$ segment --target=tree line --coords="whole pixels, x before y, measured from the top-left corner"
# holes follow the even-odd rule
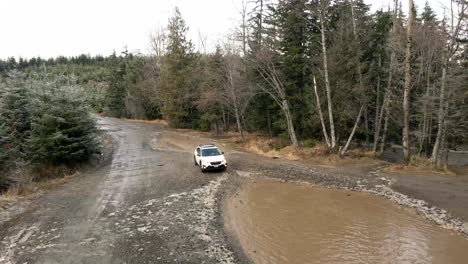
[[[28,68],[33,67],[46,67],[66,64],[89,65],[104,65],[107,61],[107,57],[100,55],[93,56],[85,54],[78,55],[80,56],[70,57],[60,56],[56,58],[51,58],[45,59],[39,56],[37,57],[33,57],[29,59],[21,57],[17,59],[14,57],[10,57],[4,60],[0,59],[0,72],[6,72],[12,70],[18,70],[22,71]]]
[[[152,51],[150,55],[133,54],[125,50],[107,57],[56,59],[46,68],[35,64],[25,67],[23,71],[46,72],[50,75],[72,77],[85,87],[90,103],[96,111],[117,117],[146,119],[165,118],[173,127],[223,131],[236,130],[243,139],[247,131],[288,138],[293,146],[303,145],[307,141],[323,142],[330,151],[344,155],[352,147],[366,148],[380,156],[390,142],[403,145],[406,163],[410,161],[410,154],[429,158],[436,167],[446,165],[448,150],[465,145],[468,141],[468,71],[467,0],[451,0],[440,19],[428,3],[422,8],[415,7],[410,0],[408,13],[403,11],[399,0],[395,0],[392,7],[371,12],[362,0],[284,0],[280,1],[257,0],[241,3],[238,25],[209,52],[206,39],[202,37],[197,48],[187,37],[188,27],[177,7],[167,26],[159,29],[151,36],[150,42]]]
[[[407,15],[403,12],[400,1],[396,0],[392,8],[371,13],[368,6],[358,0],[301,0],[273,1],[259,0],[243,3],[239,11],[240,22],[231,35],[221,41],[214,52],[208,54],[196,52],[191,41],[186,39],[187,26],[177,8],[166,29],[158,30],[151,40],[154,53],[151,59],[152,87],[162,116],[174,126],[183,127],[228,129],[231,124],[243,135],[243,131],[261,131],[268,134],[288,137],[293,146],[299,146],[304,139],[323,140],[330,150],[344,155],[353,143],[361,145],[380,155],[389,142],[402,143],[406,162],[410,161],[411,154],[430,158],[435,165],[440,166],[446,163],[448,150],[467,143],[467,101],[468,82],[467,59],[468,53],[467,22],[468,2],[461,0],[452,0],[440,20],[427,2],[420,13],[410,0]]]

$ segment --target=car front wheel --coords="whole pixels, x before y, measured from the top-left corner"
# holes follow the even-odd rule
[[[201,160],[200,163],[200,169],[203,174],[206,170],[204,169],[203,168]]]
[[[198,166],[198,165],[196,161],[196,157],[194,156],[193,160],[194,158],[194,165],[197,166]]]

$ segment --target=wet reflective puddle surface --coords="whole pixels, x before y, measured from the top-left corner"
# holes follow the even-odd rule
[[[442,228],[418,215],[411,209],[402,207],[372,194],[342,191],[280,182],[269,180],[246,180],[239,193],[230,197],[224,205],[224,219],[226,230],[239,241],[242,248],[248,257],[256,263],[468,263],[468,241],[460,235]]]

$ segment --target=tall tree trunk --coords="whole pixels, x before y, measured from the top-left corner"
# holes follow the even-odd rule
[[[368,137],[367,114],[366,105],[367,103],[367,98],[363,95],[365,94],[362,74],[361,55],[359,45],[359,41],[357,32],[356,19],[354,9],[354,4],[353,0],[350,0],[351,12],[352,18],[353,34],[355,42],[358,46],[356,60],[358,77],[359,81],[359,91],[362,95],[362,99],[361,99],[363,103],[360,110],[357,118],[355,124],[346,144],[346,145],[342,151],[342,156],[345,153],[353,137],[358,124],[362,115],[363,110],[366,111],[365,116],[366,114],[366,141],[368,144]]]
[[[327,130],[323,116],[322,110],[321,108],[320,99],[318,94],[316,81],[315,74],[313,77],[314,91],[316,99],[317,110],[319,114],[319,116],[321,123],[323,134],[324,137],[327,145],[330,149],[331,145],[330,144]]]
[[[379,141],[382,122],[384,115],[386,107],[386,102],[388,98],[387,99],[388,91],[386,95],[385,95],[383,103],[381,108],[380,111],[378,119],[379,122],[378,122],[376,130],[374,137],[375,137],[374,139],[373,152],[376,153]]]
[[[390,57],[389,69],[389,73],[387,81],[387,85],[384,99],[380,114],[379,121],[376,133],[378,137],[374,139],[374,152],[378,151],[377,150],[378,142],[380,135],[381,128],[384,112],[385,111],[387,112],[385,121],[387,125],[388,123],[389,101],[390,97],[393,78],[393,71],[395,58],[396,56],[394,52],[392,50],[392,53]],[[385,128],[383,132],[382,138],[384,137],[387,131]]]
[[[267,123],[269,136],[271,137],[273,136],[271,124],[271,120],[269,108],[267,106]]]
[[[227,125],[225,112],[224,107],[225,106],[221,105],[222,114],[223,122],[223,132],[227,132]]]
[[[430,151],[430,146],[432,145],[433,139],[433,134],[432,130],[433,126],[433,120],[432,113],[434,112],[433,105],[432,103],[431,103],[428,108],[428,113],[430,113],[428,117],[427,132],[426,131],[427,134],[425,148],[424,152],[426,157],[429,155]],[[431,98],[434,98],[435,87],[435,83],[431,85],[430,94]]]
[[[245,131],[248,131],[247,124],[245,120],[245,115],[243,114],[242,113],[241,118],[243,127]]]
[[[325,8],[322,2],[322,8],[320,11],[321,36],[322,51],[323,57],[324,74],[325,82],[327,97],[328,110],[330,126],[331,146],[331,148],[335,148],[336,146],[335,129],[334,125],[333,110],[331,95],[331,91],[328,72],[327,52],[326,45],[325,27],[324,16],[324,10]]]
[[[444,152],[444,167],[447,171],[448,167],[448,162],[449,156],[448,158],[449,152],[448,135],[448,133],[447,122],[445,122],[445,132],[444,143],[445,141],[444,147],[445,151]]]
[[[340,155],[343,156],[345,156],[344,155],[349,147],[349,146],[356,131],[359,125],[363,110],[365,106],[364,104],[363,104],[360,109],[356,120],[355,121],[354,126],[350,135],[346,143],[346,144],[342,150],[341,149]]]
[[[368,113],[367,106],[364,111],[364,119],[365,125],[366,141],[366,149],[369,149],[370,142],[369,133],[369,126]]]
[[[441,145],[443,133],[443,128],[445,116],[444,117],[445,111],[445,97],[446,79],[447,65],[447,61],[445,60],[443,65],[442,74],[441,85],[441,89],[439,99],[438,123],[438,127],[437,134],[432,153],[431,158],[432,163],[435,165],[437,164],[439,156],[440,145]]]
[[[230,115],[229,111],[227,111],[227,116],[226,114],[227,118],[227,124],[226,122],[227,126],[227,131],[229,131],[231,122],[230,118],[231,120],[231,113]]]
[[[295,131],[290,110],[288,101],[285,99],[283,99],[282,105],[283,111],[285,115],[287,122],[288,131],[292,145],[295,147],[299,146],[298,145],[298,142]]]
[[[443,73],[441,83],[441,87],[438,118],[438,129],[436,139],[433,150],[431,159],[433,163],[437,163],[437,159],[439,158],[440,150],[443,139],[443,124],[445,124],[448,113],[448,98],[445,98],[446,81],[446,77],[448,68],[448,64],[456,53],[460,46],[458,42],[459,38],[464,26],[462,22],[466,20],[467,13],[468,9],[468,2],[465,0],[460,1],[450,0],[450,17],[451,15],[450,32],[447,34],[450,36],[450,40],[444,53],[443,60]],[[453,4],[458,3],[457,14],[455,14]],[[444,108],[444,104],[446,104],[445,110]]]
[[[364,92],[362,89],[363,89],[362,67],[361,65],[360,59],[360,50],[358,47],[357,58],[357,71],[359,79],[359,84],[360,92]],[[352,17],[353,33],[355,41],[359,44],[357,32],[356,19],[355,20],[354,5],[353,0],[350,0],[351,11]]]
[[[396,55],[394,49],[392,49],[390,57],[389,72],[384,100],[382,107],[380,119],[382,122],[383,115],[385,110],[384,130],[383,130],[379,152],[379,155],[382,155],[386,145],[386,139],[389,121],[390,115],[390,106],[391,91],[393,79],[393,72],[395,64],[396,59]],[[394,7],[392,21],[393,21],[392,32],[391,36],[393,39],[396,35],[397,17],[398,4],[398,0],[394,0]],[[379,135],[381,128],[379,126]]]
[[[438,167],[442,167],[442,163],[445,169],[447,169],[448,157],[448,136],[447,123],[445,119],[444,124],[444,130],[442,142],[441,153],[441,157],[439,162]]]
[[[448,89],[447,94],[445,110],[444,127],[444,168],[447,169],[448,167],[448,155],[449,151],[448,146],[449,148],[448,139],[449,137],[448,122],[447,118],[449,113],[449,105],[450,99],[449,101],[450,95],[450,89]]]
[[[408,23],[406,37],[406,43],[405,66],[405,82],[403,104],[403,128],[402,135],[403,141],[404,163],[408,165],[411,157],[410,140],[410,130],[409,126],[410,112],[410,104],[411,82],[411,61],[412,39],[413,32],[414,14],[414,9],[413,0],[409,0],[409,6]]]
[[[241,136],[242,141],[244,141],[244,135],[241,122],[241,117],[236,107],[235,111],[235,115],[237,127],[239,132]]]
[[[382,155],[385,149],[386,143],[386,138],[388,127],[390,111],[389,112],[390,95],[390,91],[388,90],[386,96],[385,103],[384,107],[383,105],[382,113],[385,108],[385,112],[384,129],[382,135],[381,143],[379,153],[379,155]]]
[[[423,106],[423,116],[421,132],[419,145],[418,156],[421,155],[422,152],[426,143],[427,134],[428,126],[428,120],[427,122],[428,116],[428,102],[430,94],[430,78],[431,64],[429,63],[427,67],[426,86],[425,101],[424,99]]]
[[[381,82],[380,73],[377,80],[376,102],[376,107],[374,123],[374,140],[373,147],[372,151],[375,153],[377,149],[377,146],[380,135],[381,124],[382,120],[382,115],[380,109],[380,88]],[[379,70],[381,67],[381,56],[379,53],[379,60],[378,64]]]
[[[234,112],[236,120],[237,127],[240,134],[241,134],[241,138],[243,142],[244,140],[244,135],[242,127],[242,117],[240,113],[239,108],[237,104],[237,99],[234,92],[233,91],[234,101]]]

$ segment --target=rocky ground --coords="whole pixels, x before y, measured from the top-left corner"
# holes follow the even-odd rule
[[[280,180],[350,190],[371,192],[404,205],[415,208],[421,215],[445,227],[468,235],[468,227],[464,223],[468,218],[463,212],[468,212],[468,183],[465,176],[450,178],[416,178],[386,175],[381,172],[385,162],[371,168],[320,166],[292,161],[262,157],[252,154],[225,149],[231,167],[225,172],[201,173],[198,167],[193,165],[192,152],[195,146],[213,140],[194,133],[184,133],[158,124],[138,123],[102,117],[99,121],[100,128],[113,137],[115,148],[112,162],[97,169],[87,172],[67,183],[50,191],[31,202],[9,208],[5,221],[0,224],[0,263],[241,263],[248,262],[236,241],[224,232],[221,212],[222,200],[229,194],[236,191],[242,178],[268,177]]]

